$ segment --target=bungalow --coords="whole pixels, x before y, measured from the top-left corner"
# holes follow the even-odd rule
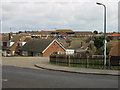
[[[63,45],[59,43],[55,38],[55,40],[51,39],[33,39],[29,41],[21,48],[21,54],[24,56],[49,56],[54,52],[65,52],[66,50],[63,46]]]
[[[86,42],[86,40],[76,39],[78,40],[71,40],[73,39],[69,40],[69,41],[71,42],[67,42],[68,40],[64,39],[58,39],[58,40],[66,49],[66,55],[75,54],[79,54],[87,51],[88,49],[89,44],[93,41],[90,40]]]

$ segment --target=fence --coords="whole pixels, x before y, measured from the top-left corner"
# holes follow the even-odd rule
[[[104,69],[104,58],[83,58],[79,57],[69,56],[64,55],[64,56],[57,55],[53,55],[51,56],[50,57],[50,62],[55,64],[60,65],[74,67],[90,68],[102,69]],[[119,66],[111,66],[110,64],[110,60],[111,59],[107,58],[106,65],[106,69],[113,69],[118,70],[119,68]]]

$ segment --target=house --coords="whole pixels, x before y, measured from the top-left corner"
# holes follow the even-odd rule
[[[94,33],[89,31],[75,31],[75,36],[73,37],[90,37],[94,36]]]
[[[106,36],[112,38],[112,40],[120,40],[120,33],[114,33]]]
[[[2,35],[1,48],[2,46],[2,54],[3,56],[7,56],[9,53],[9,52],[8,48],[12,46],[14,43],[15,42],[11,41],[10,42],[11,38],[13,38],[11,34],[9,33],[10,34],[6,34]]]
[[[24,45],[30,40],[32,39],[30,37],[26,37],[24,36],[20,38],[18,39],[20,40],[18,40],[9,48],[11,56],[12,55],[20,55],[20,48]]]
[[[54,52],[65,52],[66,49],[64,48],[62,44],[61,44],[55,39],[33,39],[29,41],[21,48],[21,55],[26,56],[49,56]]]
[[[74,54],[75,50],[73,49],[66,49],[66,55],[70,55]]]
[[[87,50],[89,45],[91,42],[91,40],[88,41],[90,42],[86,42],[86,40],[76,39],[78,40],[70,40],[69,44],[66,39],[58,39],[58,40],[66,49],[66,54],[72,54],[77,53],[86,52],[86,50]]]
[[[119,66],[120,64],[120,41],[116,41],[118,42],[114,42],[114,44],[111,49],[110,54],[110,64],[114,66],[115,65]]]
[[[30,31],[20,32],[19,34],[25,33],[24,34],[26,33],[27,34],[33,35],[30,37],[35,38],[44,38],[45,39],[50,38],[61,37],[59,38],[64,37],[76,38],[85,37],[93,37],[94,35],[94,33],[90,31],[74,31],[70,29],[59,29],[55,30],[49,31],[46,30],[42,31],[44,30],[40,31]]]
[[[29,38],[23,35],[14,35],[10,33],[6,35],[3,35],[2,37],[2,41],[1,45],[2,49],[2,55],[5,56],[15,55],[17,53],[18,55],[19,49],[19,48],[25,44],[25,41],[26,43],[29,39],[30,41],[30,38],[28,39]]]

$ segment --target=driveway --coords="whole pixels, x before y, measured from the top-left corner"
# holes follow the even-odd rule
[[[39,63],[41,59],[42,60],[49,59],[49,57],[2,57],[2,65],[16,66],[19,67],[30,68],[32,68],[39,69],[35,67],[34,68],[34,64]]]

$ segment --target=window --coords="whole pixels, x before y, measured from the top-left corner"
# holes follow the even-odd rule
[[[27,51],[23,51],[23,54],[24,56],[28,56],[28,52]]]
[[[37,53],[37,56],[41,56],[41,53]]]

